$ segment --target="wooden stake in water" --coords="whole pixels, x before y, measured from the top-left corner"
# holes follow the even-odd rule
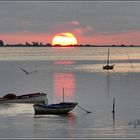
[[[113,111],[112,109],[113,117],[113,127],[115,124],[115,98],[113,98]]]
[[[112,113],[115,114],[115,98],[113,98],[113,109]]]

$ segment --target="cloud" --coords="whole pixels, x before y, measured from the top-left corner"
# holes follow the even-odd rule
[[[74,25],[79,25],[81,24],[77,21],[71,21],[70,23]]]
[[[79,36],[85,36],[83,37],[88,36],[86,37],[94,35],[95,31],[96,30],[92,27],[87,25],[87,26],[76,28],[73,29],[73,33],[77,34]]]
[[[131,39],[132,37],[131,31],[135,32],[140,30],[139,22],[140,24],[140,9],[139,11],[140,3],[138,2],[99,2],[19,2],[10,2],[6,3],[4,2],[0,2],[0,32],[1,36],[20,33],[19,34],[25,33],[25,32],[30,34],[28,35],[47,34],[51,36],[61,32],[71,32],[75,34],[80,38],[85,38],[90,41],[92,37],[97,36],[103,37],[107,40],[106,36],[115,36],[127,33],[131,34]],[[135,40],[135,33],[134,36],[133,40]]]
[[[0,32],[14,32],[22,30],[22,25],[20,25],[18,21],[28,21],[30,22],[30,26],[26,24],[26,28],[31,32],[39,33],[44,32],[55,32],[51,30],[54,28],[52,27],[54,27],[60,24],[58,23],[70,22],[71,26],[79,26],[79,23],[83,28],[83,26],[87,26],[89,25],[93,27],[96,31],[101,32],[107,32],[112,33],[130,30],[133,29],[137,30],[140,29],[139,22],[140,24],[140,10],[139,12],[140,3],[136,2],[133,3],[127,2],[122,3],[122,2],[87,2],[51,2],[29,2],[31,3],[26,2],[14,3],[16,2],[7,3],[1,2],[0,5],[0,22],[5,22],[1,24],[0,25]],[[6,23],[5,19],[9,18],[10,20]],[[13,25],[11,26],[8,25]]]

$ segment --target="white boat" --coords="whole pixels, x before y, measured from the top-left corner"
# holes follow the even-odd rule
[[[103,66],[103,69],[106,70],[112,70],[114,67],[113,63],[112,65],[108,63],[111,63],[109,62],[110,60],[109,61],[110,52],[108,47],[108,55],[107,64]]]
[[[16,96],[16,95],[12,93],[8,93],[10,94],[7,94],[1,98],[0,99],[0,103],[43,103],[47,104],[47,94],[43,93],[37,93],[25,94]]]
[[[60,102],[62,103],[54,104],[49,104],[51,105],[45,104],[35,104],[33,105],[35,113],[35,115],[42,115],[53,114],[57,114],[55,115],[59,114],[58,115],[62,114],[66,114],[72,110],[77,104],[78,103],[68,102]]]

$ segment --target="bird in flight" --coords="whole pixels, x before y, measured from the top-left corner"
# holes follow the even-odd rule
[[[21,67],[20,68],[26,75],[30,75],[29,74],[37,72],[38,71],[34,71],[28,72],[24,69]]]

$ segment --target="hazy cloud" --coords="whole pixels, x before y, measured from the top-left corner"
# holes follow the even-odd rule
[[[74,32],[83,37],[87,36],[100,35],[117,34],[131,32],[140,30],[140,2],[0,2],[0,34],[5,34],[21,32],[27,32],[36,34],[41,33],[54,34],[60,32]]]

